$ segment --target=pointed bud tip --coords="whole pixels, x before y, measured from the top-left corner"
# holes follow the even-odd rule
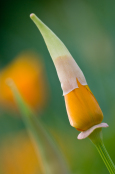
[[[30,14],[30,18],[32,18],[36,15],[33,13],[32,13]]]

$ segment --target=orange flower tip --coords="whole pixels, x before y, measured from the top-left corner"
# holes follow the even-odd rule
[[[87,130],[86,131],[82,131],[78,136],[77,139],[79,139],[79,140],[87,138],[94,130],[100,128],[105,127],[105,128],[109,126],[107,123],[102,123],[95,125]]]

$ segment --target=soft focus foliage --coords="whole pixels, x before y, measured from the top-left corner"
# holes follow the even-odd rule
[[[42,56],[44,61],[51,91],[51,100],[47,108],[42,111],[41,118],[44,125],[52,134],[61,148],[67,160],[73,174],[103,174],[109,174],[96,150],[88,140],[82,140],[80,141],[76,139],[78,132],[70,126],[68,121],[63,96],[61,98],[62,92],[53,63],[47,50],[42,37],[38,32],[38,29],[33,24],[29,17],[30,13],[34,12],[35,14],[39,16],[42,21],[51,28],[64,43],[67,47],[84,73],[91,90],[99,103],[104,115],[104,122],[109,123],[109,128],[103,130],[105,145],[113,160],[115,163],[115,152],[114,148],[115,144],[115,133],[114,129],[115,115],[115,88],[114,90],[115,82],[115,40],[115,1],[111,0],[99,0],[95,1],[89,0],[71,0],[73,1],[61,0],[58,1],[54,0],[45,1],[35,0],[15,1],[3,1],[1,6],[0,15],[1,19],[0,36],[0,69],[2,69],[11,63],[12,59],[25,50],[33,50]],[[0,111],[0,143],[9,135],[24,129],[24,125],[19,118],[12,117],[12,113],[6,110],[5,114]]]

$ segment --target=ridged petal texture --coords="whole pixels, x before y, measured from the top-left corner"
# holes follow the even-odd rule
[[[76,129],[80,131],[84,131],[97,124],[101,123],[103,119],[103,114],[96,99],[92,93],[87,85],[85,86],[81,85],[79,81],[77,81],[78,85],[79,88],[77,88],[72,91],[63,97],[65,97],[65,102],[68,115],[71,126],[75,127]]]

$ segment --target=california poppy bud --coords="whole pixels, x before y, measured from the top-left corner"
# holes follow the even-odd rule
[[[95,125],[100,123],[103,119],[103,114],[96,99],[90,90],[88,86],[85,78],[82,71],[81,70],[69,52],[65,46],[61,41],[44,23],[38,18],[33,14],[29,15],[33,21],[34,21],[41,33],[45,41],[57,71],[58,76],[60,81],[63,92],[63,93],[65,100],[66,107],[69,119],[71,126],[75,127],[77,130],[84,131]]]

